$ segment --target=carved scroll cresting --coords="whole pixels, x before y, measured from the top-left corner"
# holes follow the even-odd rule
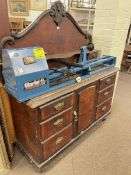
[[[62,1],[56,1],[51,7],[52,13],[51,11],[51,16],[53,16],[54,20],[55,23],[59,26],[61,24],[62,20],[63,17],[66,16],[65,8],[64,7],[62,3],[60,2]]]
[[[18,33],[13,32],[12,31],[11,36],[4,37],[0,42],[0,48],[1,48],[5,48],[4,47],[6,44],[11,45],[13,45],[17,39],[23,38],[25,36],[39,24],[37,23],[40,23],[42,19],[49,15],[53,18],[56,25],[59,26],[60,26],[60,25],[62,21],[63,17],[67,17],[74,25],[79,31],[81,34],[85,36],[85,38],[88,38],[86,34],[85,34],[77,23],[74,19],[70,14],[71,13],[66,12],[64,7],[62,3],[60,2],[62,1],[58,1],[54,2],[50,9],[44,12],[30,25],[22,31]],[[0,57],[1,55],[1,49],[0,49]]]

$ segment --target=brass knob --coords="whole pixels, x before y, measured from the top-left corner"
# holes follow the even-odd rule
[[[109,78],[106,80],[106,84],[110,84],[111,82],[111,78]]]
[[[109,91],[106,91],[104,94],[104,96],[107,96],[109,93]]]
[[[57,127],[61,126],[64,120],[62,117],[61,119],[59,119],[52,124],[56,127]]]
[[[63,140],[64,139],[63,135],[62,137],[58,137],[55,143],[56,143],[56,145],[60,144]]]
[[[107,108],[107,106],[104,106],[102,109],[103,112],[105,112]]]
[[[61,111],[64,107],[65,103],[64,105],[64,102],[59,102],[61,103],[56,104],[54,107],[56,111]]]

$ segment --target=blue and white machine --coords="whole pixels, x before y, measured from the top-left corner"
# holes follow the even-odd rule
[[[88,61],[87,56],[87,47],[83,46],[81,49],[81,53],[78,62],[73,64],[73,63],[66,62],[61,59],[52,60],[62,64],[63,66],[59,68],[54,70],[50,70],[47,63],[47,59],[45,57],[43,48],[39,47],[20,48],[12,49],[3,49],[2,57],[3,63],[3,74],[5,82],[5,86],[7,90],[11,95],[15,96],[18,101],[22,102],[51,91],[56,90],[62,87],[69,85],[73,83],[80,83],[81,80],[99,72],[114,67],[117,58],[110,56],[105,56],[94,59]]]
[[[48,81],[49,74],[48,65],[46,59],[44,55],[43,48],[39,48],[35,47],[33,48],[27,48],[7,49],[3,49],[2,57],[3,63],[3,73],[5,82],[5,86],[7,90],[10,94],[14,96],[20,101],[24,101],[34,97],[42,94],[45,90],[49,88]],[[41,55],[38,54],[42,52],[43,52]],[[36,55],[35,57],[35,53],[36,51]]]

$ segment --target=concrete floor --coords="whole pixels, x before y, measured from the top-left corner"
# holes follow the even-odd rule
[[[119,79],[116,93],[115,98],[112,109],[112,113],[109,116],[106,121],[100,123],[88,132],[63,153],[54,160],[46,167],[46,171],[41,174],[44,175],[131,175],[131,75],[125,73],[121,73]],[[41,173],[36,173],[32,166],[20,152],[16,150],[16,153],[13,161],[12,170],[7,173],[7,175],[36,175]]]

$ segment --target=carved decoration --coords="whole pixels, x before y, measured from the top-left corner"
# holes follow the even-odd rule
[[[51,16],[55,17],[54,18],[54,22],[59,26],[61,24],[62,20],[63,17],[67,15],[66,14],[63,4],[59,1],[56,1],[51,7],[52,13],[51,11]]]
[[[9,45],[13,45],[15,40],[14,39],[12,36],[8,36],[6,37],[5,37],[1,40],[0,45],[0,63],[2,63],[2,48],[4,48],[4,46],[7,42]]]
[[[28,34],[31,30],[33,30],[42,19],[48,15],[52,16],[54,18],[54,22],[59,26],[61,24],[62,20],[63,17],[67,17],[72,22],[82,35],[84,35],[88,40],[88,38],[87,34],[85,34],[75,20],[70,13],[66,12],[63,5],[60,1],[56,1],[52,6],[51,9],[47,10],[41,14],[38,18],[25,29],[22,31],[18,33],[12,32],[11,36],[4,37],[1,41],[0,44],[2,48],[3,48],[5,44],[12,45],[13,45],[16,39],[18,39],[22,38]]]
[[[2,47],[2,49],[7,42],[9,45],[13,45],[15,40],[13,36],[6,36],[8,37],[4,37],[1,41],[0,44]]]

